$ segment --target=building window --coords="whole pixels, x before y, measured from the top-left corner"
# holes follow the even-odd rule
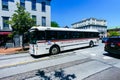
[[[8,0],[2,0],[2,10],[8,10]]]
[[[7,20],[8,22],[9,18],[10,17],[3,17],[3,29],[9,29],[9,24],[6,23]]]
[[[42,17],[42,26],[46,26],[46,17]]]
[[[36,16],[34,15],[32,15],[32,19],[34,20],[34,25],[36,25]]]
[[[20,5],[25,8],[25,0],[20,0]]]
[[[32,0],[31,3],[32,1],[32,10],[36,10],[36,0]]]
[[[46,3],[44,2],[42,2],[42,12],[45,12],[46,10]]]

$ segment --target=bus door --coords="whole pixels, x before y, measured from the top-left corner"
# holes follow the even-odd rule
[[[37,45],[36,46],[37,54],[45,54],[46,52],[46,42],[45,35],[45,31],[38,31],[36,35],[37,37],[37,43],[36,41]]]
[[[45,52],[44,50],[46,46],[45,45],[46,40],[45,39],[45,32],[44,31],[34,30],[35,31],[31,31],[30,34],[30,53],[33,54],[38,55],[46,53]]]
[[[36,41],[37,41],[35,37],[32,36],[34,35],[30,35],[30,41],[29,48],[30,46],[29,52],[32,54],[36,54],[36,52],[35,48],[37,44],[36,45]]]

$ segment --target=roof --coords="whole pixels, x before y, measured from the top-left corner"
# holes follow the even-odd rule
[[[85,21],[89,21],[87,20],[91,21],[89,20],[93,19],[91,20],[102,21],[106,22],[107,21],[103,19],[99,19],[90,17],[91,18],[87,18],[77,22],[70,24],[72,25],[84,22]]]
[[[98,32],[98,30],[94,29],[79,29],[67,28],[60,28],[48,27],[44,27],[38,26],[40,27],[33,27],[29,30],[35,30],[35,29],[44,31],[45,30],[52,30],[59,31],[57,30],[62,31],[77,31],[90,32]]]

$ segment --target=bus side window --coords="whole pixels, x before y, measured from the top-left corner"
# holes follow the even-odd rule
[[[58,39],[62,39],[60,40],[64,39],[64,35],[65,36],[63,31],[59,31],[58,34]]]
[[[58,34],[58,39],[62,39],[61,40],[65,39],[69,39],[69,32],[64,31],[60,31],[56,34]]]
[[[38,40],[44,40],[45,38],[45,32],[43,31],[38,31],[36,35]]]
[[[79,38],[84,38],[84,33],[83,32],[79,32]]]
[[[94,38],[95,37],[94,34],[95,33],[91,33],[91,37]]]
[[[64,32],[64,39],[69,39],[69,32]]]
[[[57,32],[55,31],[51,31],[51,39],[53,40],[57,39]]]
[[[71,30],[69,33],[69,39],[72,39],[73,37],[73,32]]]
[[[57,31],[47,31],[47,39],[50,40],[56,40],[57,38]]]

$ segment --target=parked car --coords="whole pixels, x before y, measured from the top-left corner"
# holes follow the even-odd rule
[[[105,45],[104,50],[109,53],[118,54],[120,54],[120,37],[111,37],[110,39],[109,37],[105,43]]]
[[[108,38],[106,37],[104,38],[102,38],[102,43],[105,43],[106,42]]]

